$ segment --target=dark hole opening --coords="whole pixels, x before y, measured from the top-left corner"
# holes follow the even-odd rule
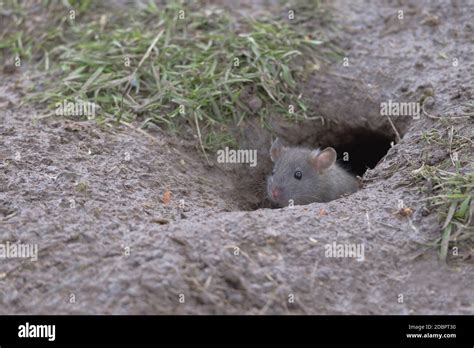
[[[323,147],[328,146],[334,147],[338,154],[338,163],[347,170],[356,175],[362,176],[367,169],[373,169],[377,164],[385,155],[390,148],[392,141],[395,141],[390,136],[364,129],[358,129],[353,131],[346,137],[342,137],[341,141],[336,144],[324,144]]]

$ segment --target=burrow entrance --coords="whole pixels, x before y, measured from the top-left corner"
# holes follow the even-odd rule
[[[362,127],[349,129],[342,127],[336,127],[332,130],[319,128],[315,135],[298,142],[292,141],[291,132],[298,133],[299,126],[290,131],[286,130],[286,134],[276,134],[289,146],[294,146],[312,148],[319,148],[332,147],[337,151],[338,157],[337,163],[355,176],[362,177],[368,169],[373,169],[386,154],[395,140],[395,135],[390,129],[376,130],[366,129]],[[269,131],[261,129],[258,143],[253,143],[258,152],[258,164],[256,168],[243,167],[236,172],[235,185],[240,207],[244,210],[255,210],[261,208],[271,208],[272,206],[266,195],[266,180],[272,169],[272,163],[269,156],[269,150],[272,138]],[[252,142],[246,141],[247,145]]]
[[[331,74],[317,74],[308,80],[304,88],[308,103],[308,118],[296,123],[277,116],[270,118],[267,124],[270,130],[263,129],[256,121],[247,125],[243,132],[244,136],[239,142],[242,148],[257,149],[258,155],[257,169],[242,167],[236,172],[235,186],[240,195],[239,204],[243,210],[253,210],[264,207],[269,207],[269,202],[266,198],[266,178],[271,172],[273,166],[268,153],[273,139],[279,136],[287,145],[310,148],[333,147],[338,155],[338,164],[354,175],[363,177],[367,169],[373,169],[386,154],[399,135],[403,136],[412,121],[409,117],[394,117],[389,120],[380,113],[380,104],[391,98],[392,94],[381,89],[368,89],[353,80],[336,77]]]

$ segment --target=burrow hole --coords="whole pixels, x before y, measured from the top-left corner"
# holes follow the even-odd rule
[[[368,169],[373,169],[386,154],[390,148],[392,142],[396,142],[393,134],[361,128],[346,130],[340,134],[335,132],[319,137],[322,139],[318,144],[310,142],[294,144],[287,141],[288,146],[296,146],[312,148],[322,147],[320,148],[332,147],[337,151],[338,157],[337,163],[353,175],[362,177]],[[272,164],[268,159],[260,170],[258,175],[251,174],[253,181],[242,185],[239,178],[239,205],[246,211],[262,208],[273,208],[267,197],[266,190],[266,179],[271,171]]]

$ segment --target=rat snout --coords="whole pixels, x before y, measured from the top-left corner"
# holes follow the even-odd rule
[[[284,191],[282,187],[278,185],[275,184],[273,175],[268,177],[267,193],[270,199],[274,202],[280,202],[282,199],[284,195]]]
[[[272,198],[276,200],[280,198],[278,197],[281,197],[282,193],[282,189],[278,187],[273,187],[271,190]]]

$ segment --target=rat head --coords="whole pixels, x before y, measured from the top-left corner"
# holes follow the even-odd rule
[[[267,185],[267,194],[271,201],[281,206],[287,206],[291,199],[294,204],[308,204],[312,202],[320,201],[325,188],[321,179],[323,174],[335,163],[337,155],[335,150],[329,147],[321,151],[319,149],[313,150],[298,148],[290,148],[283,146],[280,140],[276,139],[272,145],[270,151],[270,155],[274,165],[272,173],[268,178]]]

